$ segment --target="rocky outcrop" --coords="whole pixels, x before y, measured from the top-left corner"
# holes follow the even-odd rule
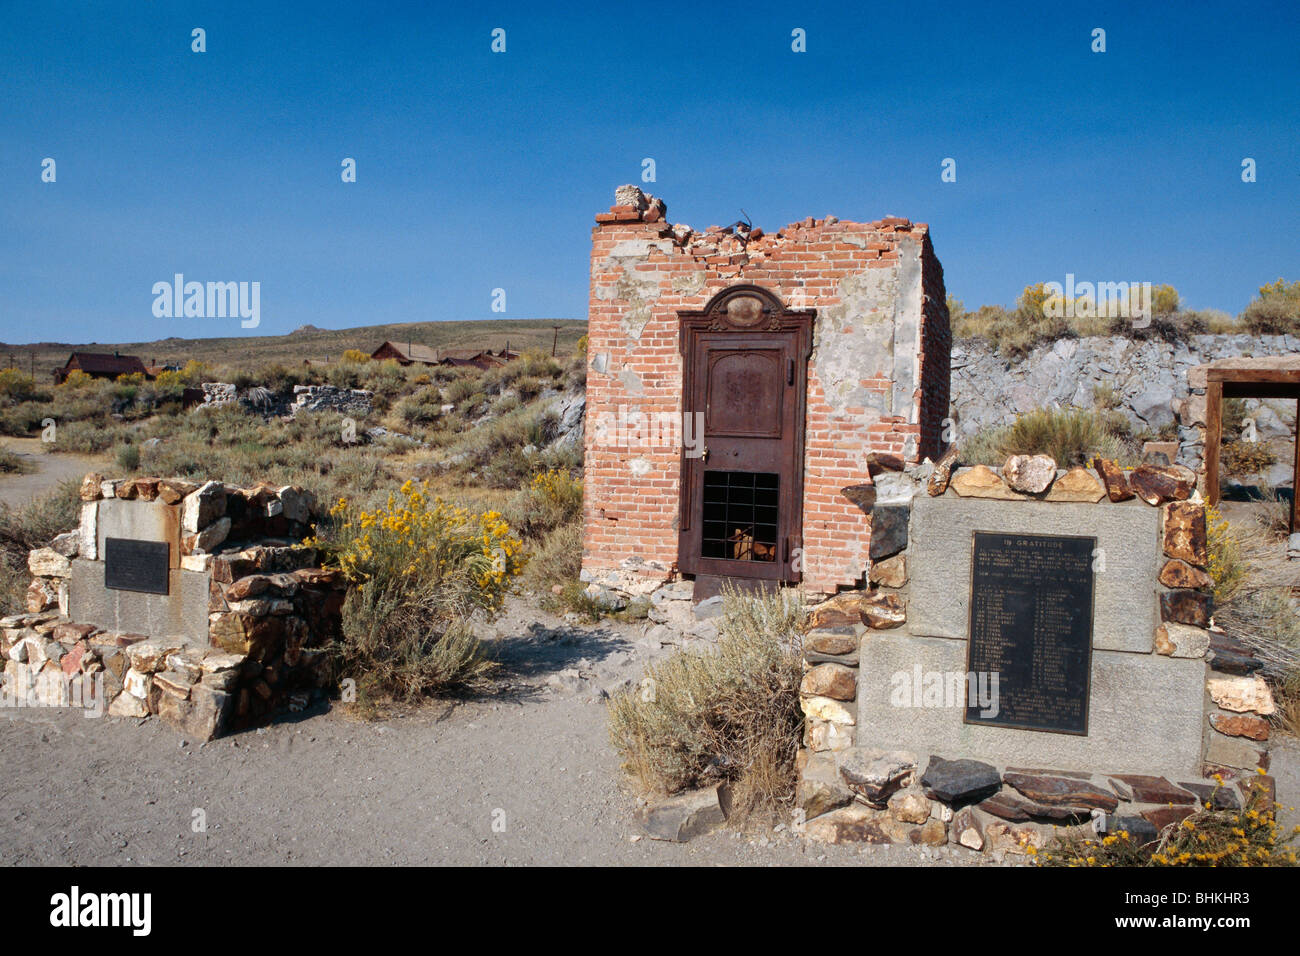
[[[1204,425],[1205,402],[1189,388],[1188,372],[1192,367],[1230,356],[1274,356],[1300,352],[1300,336],[1197,335],[1177,344],[1156,340],[1136,340],[1119,336],[1064,339],[1035,348],[1024,360],[1010,360],[983,343],[961,342],[952,347],[952,409],[958,433],[957,442],[986,428],[1009,424],[1020,414],[1046,406],[1095,408],[1099,392],[1112,394],[1116,412],[1124,416],[1137,434],[1176,430],[1180,445],[1176,460],[1195,469],[1200,464],[1202,439],[1198,427]],[[1294,426],[1294,408],[1282,403],[1250,401],[1247,406],[1259,441],[1289,440]],[[1286,455],[1268,476],[1273,485],[1290,483]]]

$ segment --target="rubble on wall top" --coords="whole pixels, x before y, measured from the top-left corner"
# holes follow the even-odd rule
[[[772,234],[742,221],[728,226],[711,225],[702,232],[695,231],[689,225],[668,223],[666,203],[633,184],[625,184],[615,190],[615,203],[608,212],[595,215],[597,226],[632,224],[662,224],[657,234],[663,238],[671,237],[675,245],[697,257],[763,253],[781,245],[784,240],[806,240],[809,232],[835,226],[838,232],[852,233],[905,234],[922,238],[928,231],[928,224],[914,223],[904,217],[888,216],[864,224],[828,215],[820,219],[811,216],[790,224]]]

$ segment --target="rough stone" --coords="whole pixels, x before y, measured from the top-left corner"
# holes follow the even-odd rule
[[[1208,563],[1207,541],[1204,506],[1194,502],[1175,502],[1166,506],[1164,520],[1163,550],[1167,556],[1179,559],[1195,567],[1206,568]]]
[[[911,511],[911,505],[885,504],[876,504],[871,511],[871,524],[869,554],[870,560],[874,562],[890,557],[904,550],[908,542],[908,527]]]
[[[216,481],[208,481],[184,498],[182,512],[182,530],[192,534],[199,532],[218,518],[224,515],[226,508],[226,493],[224,484]]]
[[[1218,732],[1228,736],[1243,737],[1258,741],[1268,740],[1270,735],[1270,726],[1268,722],[1256,717],[1244,715],[1226,715],[1213,712],[1210,716],[1211,726]]]
[[[232,526],[231,518],[224,516],[215,520],[199,532],[186,535],[183,541],[185,549],[191,554],[210,554],[225,541],[229,534]]]
[[[1196,812],[1196,808],[1191,806],[1172,806],[1150,809],[1141,811],[1140,816],[1147,821],[1157,830],[1161,830],[1170,825],[1179,823],[1188,816]]]
[[[828,663],[817,665],[809,669],[803,676],[800,688],[801,695],[816,697],[826,697],[842,701],[851,701],[856,697],[857,673],[852,669],[839,664]]]
[[[1188,498],[1195,486],[1195,473],[1183,466],[1177,465],[1162,466],[1143,464],[1136,467],[1129,478],[1130,486],[1139,497],[1149,505],[1159,505],[1169,501],[1183,500]]]
[[[1118,806],[1118,799],[1112,792],[1084,780],[1050,774],[1023,771],[1011,769],[1004,774],[1004,781],[1030,800],[1049,806],[1089,807],[1111,812]]]
[[[1225,710],[1240,713],[1252,712],[1261,716],[1269,716],[1275,712],[1275,702],[1271,691],[1264,679],[1256,676],[1248,677],[1233,677],[1211,678],[1206,683],[1213,702]]]
[[[1154,647],[1157,654],[1180,658],[1203,658],[1210,645],[1209,632],[1197,627],[1171,622],[1166,622],[1157,627],[1155,632]]]
[[[931,812],[930,802],[920,790],[910,788],[895,792],[888,800],[888,807],[891,814],[894,818],[904,823],[923,824],[930,818]]]
[[[1087,469],[1076,467],[1071,469],[1053,483],[1043,500],[1057,502],[1096,503],[1106,496],[1106,489]]]
[[[1110,501],[1116,503],[1133,498],[1134,494],[1124,470],[1114,461],[1105,458],[1096,460],[1096,469],[1101,479]]]
[[[1172,783],[1164,777],[1138,774],[1118,774],[1113,776],[1112,782],[1118,781],[1125,785],[1132,793],[1132,800],[1141,803],[1178,804],[1187,804],[1194,803],[1196,799],[1194,794]]]
[[[861,618],[861,609],[864,603],[869,600],[869,592],[857,590],[853,590],[840,593],[814,607],[809,613],[808,626],[812,630],[859,624]]]
[[[805,720],[805,744],[812,752],[840,752],[851,748],[854,742],[852,725],[843,724],[810,718]]]
[[[1200,807],[1205,808],[1208,804],[1211,808],[1218,809],[1234,810],[1240,809],[1241,804],[1237,794],[1227,787],[1214,783],[1201,782],[1180,782],[1180,786],[1196,795]]]
[[[916,768],[916,755],[903,751],[883,751],[861,748],[854,748],[841,754],[838,763],[840,775],[851,790],[872,804],[883,805],[894,791],[906,785],[914,775]]]
[[[1210,593],[1188,590],[1161,591],[1159,598],[1161,617],[1164,622],[1174,622],[1202,628],[1209,627],[1213,599]]]
[[[872,563],[869,576],[869,582],[874,585],[892,588],[901,588],[907,583],[906,554],[900,553],[881,561]]]
[[[902,598],[897,593],[876,591],[867,593],[860,605],[860,621],[873,629],[889,629],[898,627],[906,622],[906,606]]]
[[[143,698],[128,692],[124,692],[117,695],[110,704],[107,711],[110,716],[129,718],[143,718],[149,716],[149,712]]]
[[[803,811],[805,820],[810,819],[851,802],[855,796],[839,775],[834,758],[829,753],[814,753],[809,758],[799,777],[796,789],[796,806]]]
[[[1048,455],[1012,455],[1006,460],[1002,472],[1003,479],[1015,491],[1032,494],[1040,494],[1046,491],[1056,478],[1056,461]]]
[[[1170,559],[1161,570],[1159,577],[1160,582],[1167,587],[1179,589],[1198,589],[1209,588],[1213,586],[1213,582],[1208,573],[1179,559]]]
[[[875,811],[856,803],[833,810],[807,822],[804,827],[804,835],[809,841],[832,844],[854,843],[887,844],[893,842],[881,827],[880,811]]]
[[[1159,835],[1157,828],[1148,820],[1140,816],[1124,815],[1115,815],[1107,818],[1107,835],[1126,833],[1130,844],[1140,847],[1155,841]]]
[[[852,654],[858,650],[859,640],[852,628],[841,627],[833,629],[820,629],[809,631],[804,637],[804,647],[806,651],[835,656]]]
[[[675,795],[642,808],[637,814],[638,823],[652,839],[682,843],[717,829],[725,823],[730,797],[726,784],[719,784],[711,787]]]
[[[977,851],[982,850],[984,845],[983,824],[988,818],[972,807],[966,807],[959,810],[954,814],[949,831],[949,839],[951,843]]]
[[[72,558],[78,555],[80,540],[79,531],[70,531],[55,536],[51,543],[51,548],[58,553],[68,558]]]
[[[99,474],[95,472],[89,472],[83,479],[79,488],[79,497],[82,502],[96,501],[100,496],[103,477]]]
[[[1025,500],[1028,496],[1015,491],[1009,487],[996,472],[984,465],[977,465],[956,474],[951,481],[951,487],[960,497],[983,498],[1002,500]]]
[[[959,455],[957,447],[953,445],[944,453],[936,463],[927,481],[927,495],[932,496],[941,496],[946,492],[951,480],[952,471],[958,460]]]
[[[932,816],[920,826],[912,835],[912,841],[921,845],[936,847],[945,845],[948,841],[947,826],[943,821]]]
[[[38,613],[56,606],[59,598],[58,589],[48,581],[35,578],[28,586],[25,596],[25,606],[29,612]]]
[[[978,800],[995,793],[1001,788],[1001,777],[994,767],[986,763],[969,759],[948,760],[932,755],[920,781],[923,791],[930,797],[948,803]]]
[[[819,696],[802,696],[800,700],[804,712],[807,717],[834,723],[852,725],[856,723],[856,718],[853,712],[841,702],[827,697]]]
[[[66,577],[70,574],[71,564],[68,557],[50,548],[37,548],[28,553],[28,567],[31,574],[46,577]]]

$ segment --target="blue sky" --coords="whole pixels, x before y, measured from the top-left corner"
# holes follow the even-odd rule
[[[957,7],[947,4],[835,4],[457,5],[452,10],[419,3],[0,2],[0,340],[113,341],[287,332],[304,323],[337,328],[383,322],[585,316],[590,226],[621,182],[640,182],[643,157],[655,159],[657,181],[642,187],[666,199],[670,220],[701,228],[749,216],[768,231],[809,215],[863,220],[894,214],[929,223],[950,291],[968,305],[1013,301],[1025,283],[1055,279],[1172,282],[1191,306],[1238,312],[1266,280],[1300,277],[1300,68],[1298,4],[1041,4]],[[154,318],[152,286],[178,272],[193,280],[261,282],[261,327],[243,330],[237,319]],[[340,182],[342,158],[357,159],[357,183]],[[190,52],[192,28],[206,29],[207,53]],[[1241,182],[1242,158],[1256,159],[1258,182]],[[957,182],[940,182],[943,158],[957,160]],[[490,52],[493,28],[506,29],[506,53]],[[57,182],[40,182],[44,157],[56,159]],[[791,52],[793,28],[806,30],[807,53]],[[491,312],[493,288],[506,289],[505,315]],[[1106,53],[1091,52],[1093,28],[1106,29]]]

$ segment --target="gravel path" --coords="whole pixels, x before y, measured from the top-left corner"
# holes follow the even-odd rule
[[[0,502],[19,508],[32,499],[53,490],[62,481],[69,478],[82,478],[86,473],[103,467],[106,459],[81,455],[47,453],[39,439],[6,437],[0,441],[0,445],[15,453],[35,469],[29,473],[0,475]]]

